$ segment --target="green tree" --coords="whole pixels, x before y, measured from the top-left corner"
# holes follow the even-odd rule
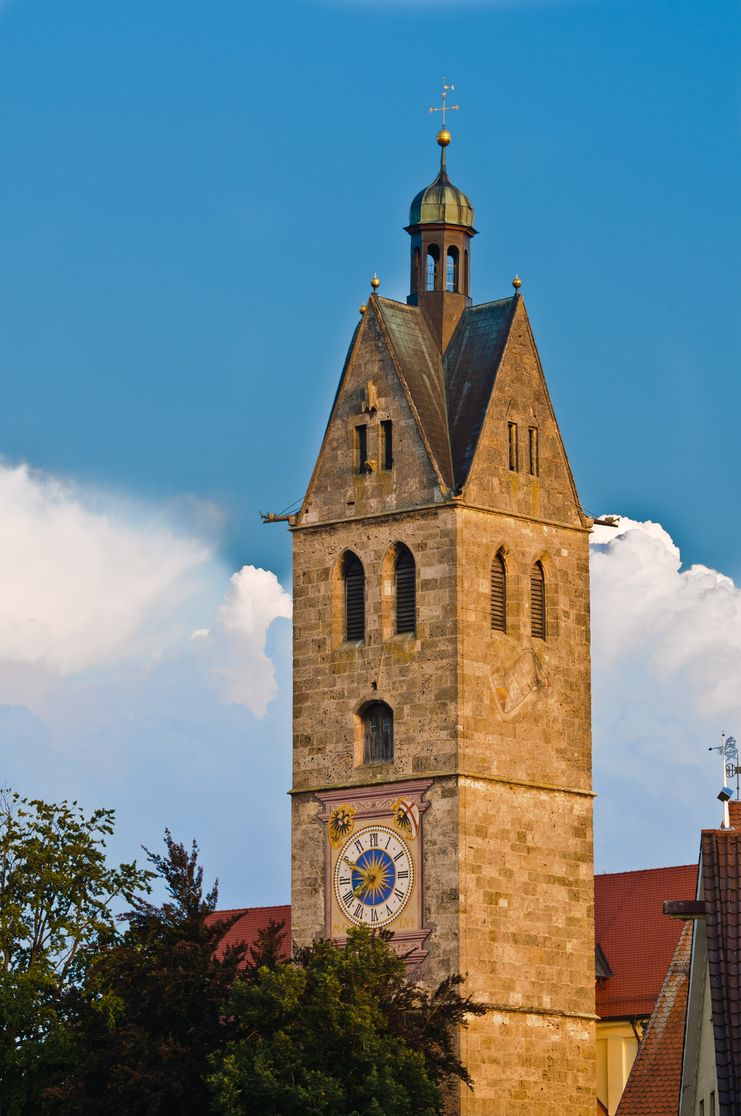
[[[432,991],[407,979],[406,966],[388,945],[388,935],[375,935],[364,929],[352,929],[344,949],[323,940],[297,953],[293,963],[266,965],[233,986],[228,1010],[240,1027],[240,1034],[214,1055],[211,1082],[216,1112],[224,1116],[403,1116],[432,1116],[443,1111],[443,1087],[459,1079],[472,1084],[456,1053],[456,1032],[470,1014],[482,1014],[486,1008],[459,993],[460,977],[451,978]]]
[[[135,862],[112,868],[106,864],[106,839],[113,833],[114,811],[100,809],[87,816],[77,802],[55,804],[26,799],[8,789],[0,790],[0,1113],[9,1116],[36,1109],[36,1099],[51,1073],[68,1061],[71,1053],[62,1009],[68,992],[82,977],[92,952],[103,942],[116,938],[114,903],[131,902],[137,890],[146,889],[151,874],[138,868]]]
[[[121,938],[104,948],[90,966],[83,997],[78,1002],[74,1035],[78,1053],[76,1069],[46,1094],[48,1107],[55,1113],[121,1116],[193,1116],[209,1111],[210,1098],[206,1080],[210,1057],[236,1033],[236,1024],[225,1012],[229,991],[245,958],[245,947],[218,948],[233,919],[213,920],[218,887],[204,895],[196,842],[189,851],[166,831],[164,856],[145,850],[155,873],[164,880],[169,898],[160,907],[138,898],[125,918],[129,926]]]

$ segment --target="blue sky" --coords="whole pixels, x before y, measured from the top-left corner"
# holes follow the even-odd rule
[[[289,628],[285,602],[273,585],[274,625],[265,615],[233,632],[229,576],[246,565],[265,568],[290,585],[290,540],[282,527],[261,528],[257,511],[289,506],[305,488],[357,312],[374,270],[390,298],[406,295],[408,201],[436,173],[435,120],[428,115],[444,72],[457,84],[448,169],[477,209],[471,286],[478,302],[507,294],[518,271],[584,507],[661,523],[679,548],[684,570],[696,563],[741,580],[736,423],[740,408],[739,225],[741,11],[737,2],[594,0],[566,3],[247,2],[8,0],[0,6],[0,351],[4,375],[0,430],[6,529],[54,554],[58,600],[39,595],[54,622],[38,625],[39,591],[21,547],[7,576],[13,633],[22,629],[24,601],[35,633],[0,647],[0,741],[9,778],[31,793],[72,794],[118,807],[120,848],[155,843],[164,824],[202,841],[207,868],[220,875],[225,903],[287,899]],[[597,580],[618,615],[636,569],[650,569],[682,613],[705,653],[679,687],[683,665],[636,630],[611,646],[611,613],[597,601],[595,712],[600,864],[613,869],[693,859],[697,824],[714,824],[715,776],[705,749],[741,710],[729,684],[722,699],[702,664],[741,681],[734,585],[682,581],[663,536],[639,531],[640,541],[602,550]],[[111,560],[121,540],[163,566],[151,525],[164,523],[174,559],[152,584]],[[91,537],[100,560],[87,603],[111,625],[106,645],[79,621],[80,559]],[[231,698],[222,683],[242,654],[257,656],[269,704],[254,693]],[[665,805],[654,790],[660,777],[683,788]],[[646,851],[645,815],[662,821]],[[634,838],[626,844],[619,828],[627,815]],[[271,853],[255,851],[268,831]]]

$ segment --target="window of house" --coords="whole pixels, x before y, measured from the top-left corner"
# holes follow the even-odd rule
[[[396,616],[396,634],[414,634],[416,630],[416,566],[413,556],[407,547],[400,547],[395,564]]]
[[[518,434],[518,428],[516,423],[510,422],[508,425],[509,464],[510,471],[518,471],[519,467]]]
[[[355,443],[354,444],[354,461],[355,471],[359,473],[364,473],[368,471],[367,436],[367,424],[362,424],[354,428]]]
[[[542,564],[539,560],[533,566],[531,572],[531,632],[533,637],[545,639],[547,630],[546,619],[546,609],[545,578]]]
[[[491,568],[491,629],[506,632],[506,568],[503,554],[501,550],[495,555]]]
[[[365,640],[365,579],[363,565],[355,554],[348,552],[345,556],[343,564],[343,574],[345,597],[345,639],[349,642],[360,642]]]
[[[364,751],[364,763],[392,762],[394,758],[393,717],[393,712],[389,706],[382,702],[373,702],[365,708],[362,714]]]
[[[381,429],[381,456],[382,468],[385,470],[391,470],[393,463],[393,453],[392,424],[391,420],[382,420],[380,425]]]
[[[538,429],[535,427],[529,427],[529,473],[534,476],[539,476],[539,458]]]

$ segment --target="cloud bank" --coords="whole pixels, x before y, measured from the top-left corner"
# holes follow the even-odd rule
[[[738,735],[741,728],[741,592],[729,577],[699,564],[683,570],[678,547],[660,524],[620,519],[618,531],[596,527],[592,540],[592,635],[595,786],[600,796],[597,803],[598,863],[608,870],[692,861],[696,857],[700,827],[718,825],[721,814],[716,798],[722,773],[719,759],[707,750],[719,744],[721,730]]]
[[[5,524],[0,557],[0,780],[34,797],[79,799],[87,807],[114,806],[118,815],[116,849],[121,856],[136,856],[140,842],[155,848],[166,824],[182,839],[198,838],[208,872],[221,874],[227,904],[254,901],[285,901],[288,875],[264,857],[267,833],[271,858],[288,860],[287,790],[290,783],[290,705],[271,703],[281,683],[289,693],[290,633],[272,624],[291,616],[291,600],[272,572],[247,565],[231,575],[216,552],[214,518],[188,526],[174,509],[150,507],[16,466],[0,465],[0,520]]]

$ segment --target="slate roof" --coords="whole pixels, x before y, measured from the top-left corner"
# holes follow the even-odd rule
[[[663,901],[669,899],[691,899],[695,897],[697,865],[673,867],[599,875],[595,877],[595,935],[613,975],[596,983],[596,1012],[602,1020],[649,1016],[653,1009],[682,930],[682,923],[663,915]]]
[[[741,1116],[741,956],[739,952],[741,945],[741,831],[737,829],[703,831],[701,838],[702,873],[705,910],[707,953],[718,1086],[718,1102],[721,1116]],[[736,811],[731,823],[738,825],[741,818]]]
[[[682,923],[678,942],[660,991],[659,996],[618,1107],[616,1116],[674,1116],[678,1113],[692,937],[692,922]]]
[[[460,488],[466,481],[511,326],[518,297],[508,298],[465,308],[455,332],[444,354],[438,350],[420,308],[382,298],[375,298],[392,353],[408,390],[438,470],[445,484],[453,490]]]

